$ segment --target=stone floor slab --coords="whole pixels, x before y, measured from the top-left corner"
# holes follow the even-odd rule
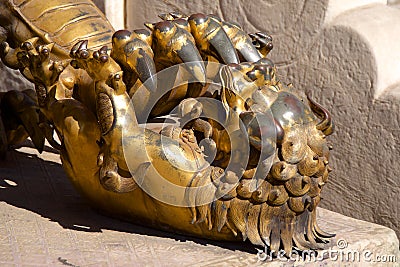
[[[299,261],[280,259],[262,261],[264,254],[248,243],[229,244],[222,242],[214,242],[167,233],[124,222],[103,216],[92,209],[73,189],[62,170],[58,154],[48,146],[41,156],[32,147],[29,141],[21,147],[9,153],[7,161],[0,162],[0,266],[215,266],[252,266],[256,265],[279,266],[400,266],[399,242],[393,230],[385,227],[357,220],[323,209],[319,210],[319,220],[321,228],[337,234],[332,242],[333,246],[318,257]]]

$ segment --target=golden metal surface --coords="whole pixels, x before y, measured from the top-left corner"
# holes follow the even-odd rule
[[[1,16],[8,19],[1,21],[2,60],[10,67],[18,69],[35,85],[37,98],[28,92],[6,93],[1,99],[0,152],[4,154],[7,146],[21,141],[29,135],[39,150],[45,137],[59,150],[64,168],[74,187],[96,207],[116,217],[171,231],[212,239],[225,240],[249,239],[254,245],[268,245],[274,252],[283,249],[288,255],[294,246],[301,249],[320,249],[333,235],[321,231],[316,224],[316,208],[320,200],[320,192],[331,170],[328,165],[329,151],[325,138],[334,131],[330,113],[308,96],[309,105],[294,89],[283,85],[277,80],[273,63],[265,57],[272,48],[271,39],[267,34],[258,33],[247,36],[238,25],[221,21],[219,17],[196,14],[189,16],[173,13],[160,15],[163,21],[147,25],[150,31],[118,31],[111,37],[112,28],[90,1],[51,0],[47,1],[1,1]],[[160,116],[171,112],[178,117],[172,123],[164,118],[164,124],[155,122]],[[57,145],[52,136],[54,130],[62,142]],[[65,49],[71,49],[68,58]],[[222,62],[216,67],[212,62]],[[15,24],[22,25],[21,31]]]

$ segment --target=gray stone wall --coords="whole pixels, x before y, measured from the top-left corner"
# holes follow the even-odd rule
[[[387,1],[388,5],[399,5],[400,4],[400,0],[389,0]]]
[[[100,10],[104,13],[105,13],[105,4],[104,0],[93,0],[93,1]]]
[[[11,90],[22,90],[31,88],[35,87],[19,73],[19,71],[8,69],[1,61],[0,63],[0,92],[5,92]]]

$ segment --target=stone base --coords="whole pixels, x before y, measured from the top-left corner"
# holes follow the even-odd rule
[[[123,222],[102,216],[91,209],[72,187],[66,177],[60,164],[59,155],[48,146],[40,156],[28,141],[24,146],[9,153],[7,161],[0,163],[0,266],[154,266],[241,266],[256,265],[279,266],[365,266],[369,263],[373,266],[400,266],[399,242],[393,230],[382,226],[354,219],[323,209],[319,210],[319,224],[323,230],[338,234],[332,241],[333,246],[315,260],[289,261],[284,258],[280,259],[260,261],[265,256],[249,243],[227,243],[207,241],[163,232]],[[397,262],[385,263],[373,263],[379,256],[382,261],[397,260]]]

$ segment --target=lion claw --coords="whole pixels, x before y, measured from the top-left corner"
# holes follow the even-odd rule
[[[252,38],[253,44],[259,51],[263,56],[264,57],[266,57],[271,50],[273,49],[272,38],[271,36],[263,32],[259,32],[255,33],[251,33],[248,35]]]

